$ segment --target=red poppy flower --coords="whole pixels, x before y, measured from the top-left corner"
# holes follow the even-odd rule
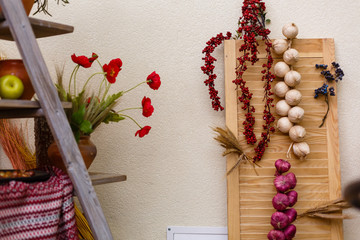
[[[143,113],[141,114],[146,117],[150,117],[152,114],[154,110],[154,108],[151,104],[151,99],[144,96],[143,100],[142,101]]]
[[[106,72],[106,77],[108,81],[108,82],[112,84],[116,82],[116,78],[118,74],[121,69],[120,68],[116,62],[111,62],[108,64],[104,64],[103,67],[104,72]]]
[[[146,126],[142,128],[135,133],[135,136],[139,135],[140,139],[141,138],[148,134],[151,128],[150,126]]]
[[[116,58],[116,59],[111,60],[109,64],[109,65],[112,64],[116,64],[119,68],[121,71],[122,63],[122,62],[120,58]]]
[[[74,55],[76,54],[71,55],[71,58],[73,62],[80,65],[85,68],[87,68],[91,67],[92,63],[98,58],[98,55],[94,53],[92,53],[92,57],[89,58],[83,55],[79,56]]]
[[[150,87],[151,89],[156,90],[160,87],[161,84],[160,77],[155,71],[151,73],[147,78],[147,83]]]

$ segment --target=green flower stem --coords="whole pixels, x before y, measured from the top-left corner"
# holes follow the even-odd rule
[[[106,85],[105,79],[106,81],[106,78],[105,73],[103,79],[101,82],[99,87],[98,96],[100,96],[102,88],[103,88],[103,84],[105,83]]]
[[[103,68],[99,60],[97,58],[96,60],[97,62],[102,70],[103,70]]]
[[[88,79],[84,85],[82,91],[86,90],[85,89],[85,88],[92,77],[93,78],[95,75],[104,74],[103,72],[98,72],[93,74],[92,74]]]
[[[79,66],[74,74],[74,96],[78,95],[77,94],[77,92],[76,89],[77,91],[76,86],[76,79],[77,73],[79,69]]]
[[[138,127],[142,129],[141,125],[138,124],[136,120],[129,116],[124,114],[120,114],[120,115],[128,118],[132,120]]]
[[[70,93],[71,87],[71,82],[73,78],[76,73],[77,69],[79,69],[80,65],[77,65],[72,72],[70,78],[68,89],[68,92],[71,96],[71,91]]]
[[[123,92],[124,94],[132,90],[145,83],[149,82],[150,81],[145,81],[143,82],[142,82],[131,88]]]
[[[118,113],[129,110],[138,109],[142,109],[142,107],[131,107],[133,108],[128,108],[120,110],[121,111],[116,111],[116,113]]]
[[[102,103],[104,101],[107,94],[109,90],[111,85],[110,84],[106,86],[105,91],[103,95],[103,97],[101,101]],[[106,85],[106,82],[105,83]]]

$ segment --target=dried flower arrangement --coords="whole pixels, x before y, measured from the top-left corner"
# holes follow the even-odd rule
[[[333,87],[327,88],[329,87],[329,83],[333,82],[337,83],[342,80],[345,74],[344,73],[339,64],[335,62],[331,62],[331,68],[332,69],[328,70],[328,66],[325,64],[316,64],[315,67],[317,69],[322,69],[321,73],[320,73],[325,79],[325,83],[314,91],[315,93],[314,98],[318,98],[320,96],[324,96],[324,99],[327,105],[327,110],[322,120],[322,122],[319,127],[320,129],[324,124],[330,109],[329,100],[329,95],[331,96],[335,96],[335,88]]]
[[[34,12],[33,16],[34,15],[38,13],[42,12],[46,15],[53,16],[49,13],[48,8],[48,0],[34,0],[34,4],[38,5],[37,6],[37,10]],[[64,5],[69,4],[69,0],[55,0],[59,6],[60,1],[61,1],[61,4]]]

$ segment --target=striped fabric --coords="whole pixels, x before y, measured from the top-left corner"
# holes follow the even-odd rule
[[[74,205],[72,196],[73,188],[71,181],[67,175],[59,169],[54,167],[48,170],[52,176],[46,181],[40,182],[28,183],[17,181],[11,181],[0,186],[0,240],[78,240],[77,231],[75,222]]]

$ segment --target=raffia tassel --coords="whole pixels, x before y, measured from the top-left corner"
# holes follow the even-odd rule
[[[351,218],[351,216],[341,213],[343,212],[341,211],[352,207],[351,206],[346,200],[340,198],[318,206],[314,208],[308,210],[303,213],[298,215],[298,218],[307,217],[317,218],[328,219],[347,219]]]
[[[234,170],[242,163],[244,163],[249,162],[254,168],[255,173],[258,175],[256,171],[255,166],[260,166],[259,165],[253,162],[251,157],[247,156],[242,150],[239,142],[235,136],[228,128],[224,129],[219,127],[213,128],[213,130],[218,134],[214,139],[219,142],[221,146],[225,148],[225,149],[222,155],[226,156],[233,153],[238,154],[238,160],[234,165],[227,173],[228,176],[233,170]]]

